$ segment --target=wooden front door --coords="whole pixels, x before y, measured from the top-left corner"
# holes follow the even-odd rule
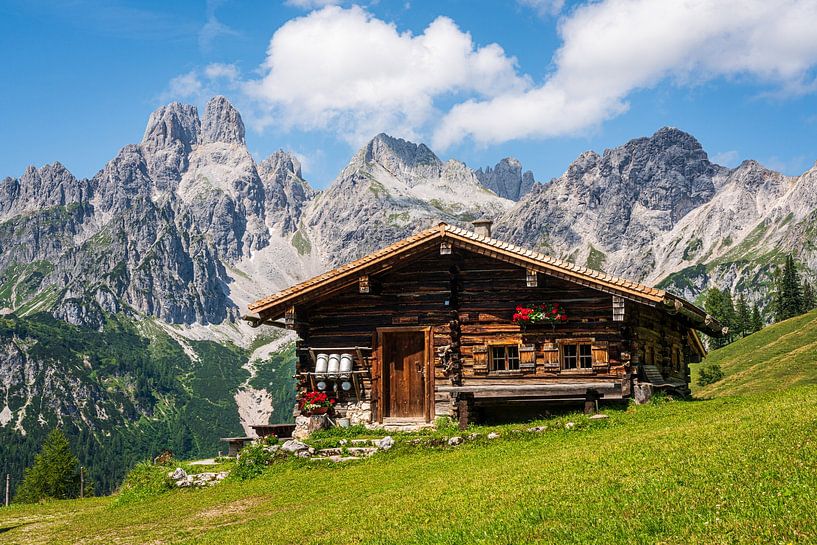
[[[382,334],[382,374],[384,381],[383,413],[386,418],[425,418],[426,378],[426,337],[424,331],[395,331]]]

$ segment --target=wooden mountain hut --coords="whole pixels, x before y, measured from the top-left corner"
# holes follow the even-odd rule
[[[546,402],[570,400],[584,402],[588,411],[600,401],[628,399],[639,389],[658,388],[684,394],[689,392],[689,362],[699,362],[706,353],[697,331],[716,336],[723,334],[720,324],[696,306],[668,292],[566,262],[490,237],[490,222],[482,221],[471,231],[443,223],[251,304],[246,319],[254,326],[270,325],[294,330],[298,334],[296,375],[300,392],[323,390],[336,399],[335,411],[353,422],[391,424],[431,422],[436,416],[451,416],[464,425],[486,410],[511,417]]]

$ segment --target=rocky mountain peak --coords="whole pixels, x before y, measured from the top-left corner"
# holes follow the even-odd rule
[[[430,165],[439,166],[443,163],[425,144],[417,144],[382,133],[372,139],[359,153],[365,162],[376,162],[393,171],[399,171],[406,167],[411,168]]]
[[[678,147],[689,150],[702,150],[702,146],[698,140],[690,134],[677,128],[665,126],[656,131],[648,140],[651,146],[664,149],[672,147]]]
[[[241,117],[239,113],[226,97],[218,95],[212,98],[207,104],[202,121],[202,141],[206,143],[212,142],[245,144],[245,128]]]
[[[89,188],[87,180],[78,180],[59,161],[52,164],[47,164],[39,169],[33,165],[29,165],[19,179],[5,178],[0,184],[0,212],[4,216],[8,214],[17,214],[28,211],[80,202],[88,196]]]
[[[283,150],[278,150],[257,165],[257,170],[264,187],[265,205],[267,212],[267,226],[285,235],[297,231],[305,204],[317,194],[302,177],[301,165],[297,158],[292,154]]]
[[[173,102],[155,110],[150,116],[141,143],[144,148],[151,151],[161,148],[166,148],[180,143],[188,152],[192,145],[198,143],[200,128],[200,123],[196,106]]]
[[[520,161],[511,157],[501,159],[494,167],[481,168],[474,172],[481,184],[501,197],[516,201],[529,192],[535,182],[533,174],[530,170],[523,172]]]
[[[182,172],[187,168],[189,155],[194,145],[200,142],[201,126],[196,106],[174,102],[156,109],[150,116],[140,147],[150,175],[156,182],[156,186],[163,191],[175,189]]]
[[[265,180],[276,173],[281,171],[291,173],[302,179],[302,174],[300,161],[292,154],[283,150],[277,150],[266,159],[262,161],[256,166],[260,177]]]

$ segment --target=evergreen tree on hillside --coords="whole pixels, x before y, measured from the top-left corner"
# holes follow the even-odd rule
[[[776,307],[775,312],[777,321],[784,320],[802,314],[805,310],[802,290],[802,286],[794,259],[790,253],[786,258],[782,273],[777,284],[777,293],[775,299]]]
[[[742,293],[738,299],[735,310],[735,330],[734,334],[737,336],[743,337],[752,332],[752,320],[751,311],[745,297]]]
[[[704,307],[708,314],[714,317],[724,326],[729,328],[729,333],[723,337],[710,337],[710,347],[715,348],[719,348],[728,344],[734,340],[734,333],[736,317],[733,301],[730,293],[727,289],[721,290],[715,288],[711,288],[705,293],[704,300]]]
[[[810,283],[804,279],[802,288],[803,298],[803,312],[807,312],[817,307],[817,297]]]
[[[34,503],[46,499],[66,499],[79,497],[80,491],[80,470],[78,460],[71,451],[68,440],[60,428],[54,428],[44,441],[40,451],[35,457],[33,465],[25,470],[22,482],[16,492],[15,501],[22,503]]]
[[[758,306],[755,302],[752,309],[751,322],[751,332],[755,332],[760,331],[764,327],[764,323]]]
[[[771,308],[774,322],[782,321],[784,303],[783,305],[783,281],[782,283],[783,276],[781,268],[776,268],[774,274],[773,283],[774,287],[772,295]]]

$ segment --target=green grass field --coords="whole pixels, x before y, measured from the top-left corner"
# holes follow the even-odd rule
[[[581,415],[568,415],[543,422],[550,429],[543,433],[525,433],[528,424],[494,427],[502,436],[495,440],[480,439],[457,447],[419,448],[400,443],[394,450],[351,465],[330,465],[300,460],[273,464],[260,476],[246,481],[226,481],[213,488],[128,496],[125,502],[112,497],[0,509],[0,542],[6,544],[70,543],[337,544],[478,544],[572,543],[755,544],[817,543],[817,311],[767,328],[708,356],[724,368],[724,380],[696,391],[697,401],[674,401],[607,410],[608,420],[592,421]],[[338,439],[330,436],[318,441],[327,446]],[[572,429],[564,428],[567,420],[576,421]]]
[[[724,379],[702,388],[696,385],[698,366],[692,366],[692,386],[694,395],[698,397],[709,397],[751,393],[783,389],[802,384],[817,384],[817,310],[768,327],[709,354],[705,361],[719,363],[725,375]]]
[[[0,509],[0,540],[4,543],[206,543],[219,544],[372,543],[520,544],[525,543],[817,543],[817,386],[805,386],[761,395],[688,402],[672,402],[609,412],[610,420],[539,434],[511,433],[507,427],[502,438],[437,449],[399,448],[363,462],[332,466],[306,462],[273,464],[262,476],[243,482],[227,482],[205,491],[178,490],[142,501],[125,503],[106,498]]]

